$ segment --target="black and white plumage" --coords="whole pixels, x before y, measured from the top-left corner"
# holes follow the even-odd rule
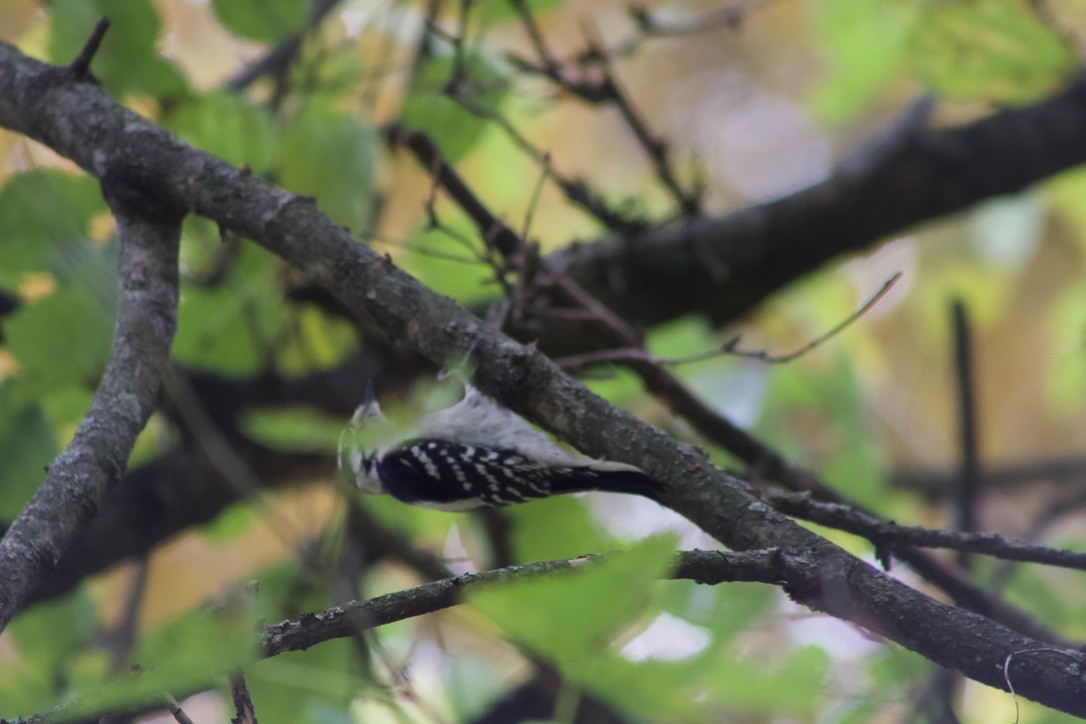
[[[655,498],[662,484],[634,466],[591,458],[568,452],[517,415],[466,384],[464,398],[455,405],[424,417],[416,431],[398,440],[384,443],[368,454],[360,443],[361,433],[386,423],[375,401],[368,401],[355,412],[351,425],[340,438],[339,469],[364,493],[387,493],[404,502],[450,511],[507,505],[558,494],[595,490],[637,494]]]

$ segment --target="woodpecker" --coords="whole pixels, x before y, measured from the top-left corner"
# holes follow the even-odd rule
[[[459,511],[508,505],[559,494],[596,490],[637,494],[656,499],[663,485],[635,466],[569,453],[522,418],[466,384],[463,399],[451,407],[426,415],[414,432],[379,446],[374,453],[363,450],[361,435],[387,424],[375,399],[370,398],[358,408],[340,438],[338,459],[340,474],[365,493],[387,493],[404,502],[447,511]]]

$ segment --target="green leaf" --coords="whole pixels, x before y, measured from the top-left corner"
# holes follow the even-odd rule
[[[774,711],[797,712],[818,712],[817,704],[825,689],[825,679],[829,669],[829,656],[820,647],[808,646],[791,652],[784,664],[778,668],[767,666],[765,661],[752,662],[740,659],[722,658],[709,684],[712,697],[728,706],[758,712]]]
[[[511,542],[517,561],[549,560],[574,557],[614,548],[614,541],[603,532],[581,499],[565,496],[545,499],[528,505],[513,506],[502,512],[511,524]]]
[[[878,437],[871,433],[870,414],[851,356],[839,349],[828,364],[816,365],[812,356],[806,362],[775,366],[772,371],[763,414],[755,432],[779,449],[821,454],[819,459],[808,462],[837,489],[867,505],[886,504],[884,454]]]
[[[78,676],[92,661],[101,659],[97,650],[92,648],[94,638],[101,631],[94,603],[82,588],[59,600],[33,606],[15,618],[8,629],[15,654],[0,665],[0,708],[5,716],[38,714],[58,704],[58,696],[65,694],[65,683]]]
[[[256,663],[245,670],[255,708],[261,721],[265,721],[265,712],[269,712],[269,722],[336,722],[337,718],[327,718],[326,710],[346,710],[363,689],[365,683],[358,672],[358,650],[355,642],[347,638],[325,642],[306,651],[282,655]],[[309,714],[322,709],[320,718]]]
[[[84,715],[108,709],[121,709],[142,703],[161,701],[165,692],[184,692],[206,686],[227,673],[249,664],[257,658],[258,622],[247,601],[237,600],[212,612],[202,610],[189,613],[174,621],[144,634],[131,659],[139,667],[138,671],[95,683],[90,679],[78,682],[82,688],[81,695],[67,712],[73,716]]]
[[[314,197],[320,207],[333,221],[355,231],[362,231],[366,226],[374,186],[375,136],[372,128],[345,114],[337,112],[326,106],[315,104],[297,117],[283,134],[280,146],[280,177],[283,186],[297,193]]]
[[[274,408],[248,411],[241,420],[241,431],[254,440],[273,449],[295,452],[299,451],[308,452],[315,451],[334,452],[345,423],[341,420],[334,420],[309,408]]]
[[[500,105],[508,89],[508,80],[498,67],[479,54],[464,52],[460,78],[456,77],[457,65],[451,52],[435,49],[418,73],[404,101],[400,115],[401,122],[408,130],[423,130],[435,141],[446,159],[452,162],[458,161],[470,150],[489,126],[489,121],[475,116],[447,95],[446,88],[452,81],[466,102],[484,109],[494,109]]]
[[[70,275],[72,263],[88,250],[87,227],[95,216],[106,212],[97,183],[89,177],[72,175],[55,170],[40,169],[18,174],[10,178],[0,190],[0,226],[4,231],[3,242],[0,246],[0,286],[16,289],[26,272],[47,272],[57,275]]]
[[[89,645],[97,632],[99,624],[95,607],[91,599],[80,588],[74,593],[58,600],[32,606],[15,618],[9,629],[14,638],[16,649],[23,660],[50,668],[61,666],[72,653]]]
[[[300,308],[295,307],[295,333],[280,351],[279,367],[283,374],[310,374],[316,369],[332,368],[357,351],[357,328],[354,323],[344,318],[329,315],[315,306],[306,305]]]
[[[21,368],[15,379],[20,400],[34,400],[61,387],[93,385],[101,375],[109,353],[113,324],[114,300],[106,300],[82,279],[45,298],[24,306],[4,321],[5,342]]]
[[[184,94],[187,89],[185,78],[174,66],[160,55],[156,47],[160,26],[158,14],[150,0],[52,0],[50,6],[52,17],[49,54],[52,61],[59,64],[69,64],[83,47],[99,19],[109,18],[111,26],[92,62],[91,69],[112,96],[133,91],[159,96],[175,96]]]
[[[251,372],[268,363],[272,351],[268,346],[269,337],[284,325],[289,313],[278,287],[279,261],[274,255],[253,244],[244,244],[227,282],[211,287],[189,284],[183,285],[178,314],[178,329],[173,346],[173,356],[184,363],[238,373]]]
[[[812,98],[813,111],[828,123],[841,124],[858,115],[871,105],[902,74],[905,64],[906,47],[919,5],[916,0],[817,0],[809,4],[818,45],[825,59],[827,70],[825,79]]]
[[[516,20],[519,16],[512,3],[507,0],[478,0],[473,4],[472,13],[472,18],[477,20],[484,25],[492,23],[506,22]],[[525,5],[533,18],[539,19],[540,14],[556,9],[561,6],[564,0],[526,0]]]
[[[508,635],[558,663],[575,680],[586,683],[609,642],[647,610],[652,600],[653,586],[673,563],[675,540],[669,536],[648,538],[623,554],[566,573],[494,585],[468,594],[469,604],[498,624]]]
[[[264,174],[270,169],[275,156],[275,129],[266,107],[250,105],[239,95],[217,92],[188,98],[168,119],[168,127],[177,132],[181,139],[199,149],[215,155],[235,165],[247,164],[256,174]]]
[[[20,405],[13,400],[12,384],[0,385],[0,459],[3,463],[0,467],[0,519],[10,521],[16,516],[40,484],[44,476],[44,469],[56,454],[57,448],[53,427],[38,405]]]
[[[774,588],[758,584],[730,583],[726,585],[708,586],[688,581],[674,581],[663,587],[660,596],[661,605],[664,610],[695,625],[712,630],[716,644],[720,645],[750,627],[757,618],[773,611]]]
[[[300,0],[212,0],[212,7],[217,17],[224,27],[234,34],[253,41],[278,41],[287,35],[300,32],[305,26],[309,4]]]
[[[1067,42],[1042,22],[1024,0],[986,0],[982,2],[928,2],[913,29],[908,48],[908,62],[913,71],[935,92],[953,98],[976,99],[1007,103],[1024,103],[1050,92],[1069,78],[1077,66],[1076,54]]]
[[[491,298],[498,288],[494,281],[494,270],[481,261],[474,261],[474,253],[481,253],[483,243],[475,227],[465,215],[442,204],[438,211],[441,224],[458,238],[452,236],[444,230],[425,227],[414,232],[410,239],[412,251],[398,256],[397,260],[405,270],[436,291],[456,299],[462,304],[469,304]],[[470,249],[456,239],[467,239],[471,245]]]

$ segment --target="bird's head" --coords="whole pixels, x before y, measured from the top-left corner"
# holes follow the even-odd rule
[[[387,435],[390,424],[383,415],[370,387],[366,399],[355,411],[349,425],[340,435],[338,449],[338,468],[341,479],[367,493],[383,493],[376,471],[376,447],[375,440],[380,440],[382,435]]]

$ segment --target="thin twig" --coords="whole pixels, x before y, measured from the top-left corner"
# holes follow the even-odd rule
[[[782,355],[773,355],[763,350],[745,350],[735,349],[740,337],[734,337],[719,348],[691,355],[676,357],[659,357],[639,348],[621,348],[588,353],[556,359],[556,363],[565,368],[574,368],[601,362],[620,362],[641,361],[666,366],[674,366],[704,361],[725,355],[757,360],[771,364],[784,364],[792,361],[820,346],[845,329],[865,314],[884,297],[902,276],[902,272],[897,272],[869,299],[858,309],[827,332],[789,353]]]
[[[283,38],[275,47],[241,69],[225,84],[225,88],[233,92],[241,92],[261,77],[268,75],[275,76],[277,80],[276,95],[282,95],[283,89],[282,79],[299,52],[306,35],[318,27],[321,21],[341,0],[313,0],[304,28]]]
[[[544,184],[550,173],[549,160],[550,162],[549,154],[546,154],[540,174],[529,201],[528,207],[525,213],[524,223],[520,237],[526,243],[528,239],[532,221],[540,200]]]
[[[611,103],[618,109],[627,126],[631,130],[650,159],[658,179],[671,194],[685,217],[700,215],[701,199],[683,189],[676,177],[670,162],[670,150],[667,142],[653,135],[647,123],[631,101],[617,78],[609,57],[594,40],[591,44],[600,52],[601,68],[603,75],[602,87]]]
[[[879,302],[903,276],[903,272],[895,272],[865,304],[835,326],[825,333],[790,353],[783,355],[770,355],[760,351],[746,351],[734,349],[724,349],[723,352],[730,355],[760,360],[773,364],[789,363],[824,343],[845,329],[865,314]]]
[[[503,254],[512,255],[520,245],[520,236],[491,213],[443,156],[436,143],[426,134],[420,131],[409,131],[395,125],[389,125],[384,133],[390,143],[404,147],[411,151],[423,167],[430,170],[435,180],[454,200],[472,220],[482,237],[490,236],[495,244]]]
[[[971,346],[971,330],[963,302],[959,299],[952,303],[952,321],[954,345],[954,365],[957,384],[961,459],[961,471],[958,483],[957,518],[957,528],[964,532],[978,531],[977,509],[981,480],[977,443],[978,438],[973,365]],[[970,566],[968,555],[963,553],[958,556],[959,565],[968,570]]]
[[[1071,569],[1086,571],[1086,553],[1033,544],[1019,540],[1009,539],[997,534],[954,531],[902,525],[882,520],[875,516],[848,505],[818,501],[808,494],[764,491],[762,497],[783,513],[865,537],[881,549],[894,549],[899,545],[948,549],[982,554],[1001,559],[1036,563]]]
[[[118,674],[123,669],[136,640],[140,610],[143,603],[150,567],[148,556],[143,556],[136,563],[136,569],[130,578],[128,587],[125,593],[122,616],[109,635],[110,663],[109,667],[111,674]]]
[[[180,704],[172,694],[166,694],[166,705],[170,713],[179,724],[194,724],[193,720],[185,713]]]
[[[229,676],[229,686],[236,713],[236,717],[232,719],[233,724],[257,724],[255,710],[243,671],[238,670]]]
[[[635,231],[645,228],[646,221],[609,206],[601,194],[593,190],[583,178],[569,178],[559,173],[554,167],[549,154],[536,148],[499,109],[485,107],[460,93],[450,96],[463,108],[477,117],[495,123],[518,148],[544,170],[561,191],[568,201],[575,205],[613,231]]]
[[[79,53],[68,66],[68,71],[78,80],[87,80],[90,76],[89,67],[100,46],[105,34],[110,26],[110,20],[104,16],[96,24],[90,36]]]

